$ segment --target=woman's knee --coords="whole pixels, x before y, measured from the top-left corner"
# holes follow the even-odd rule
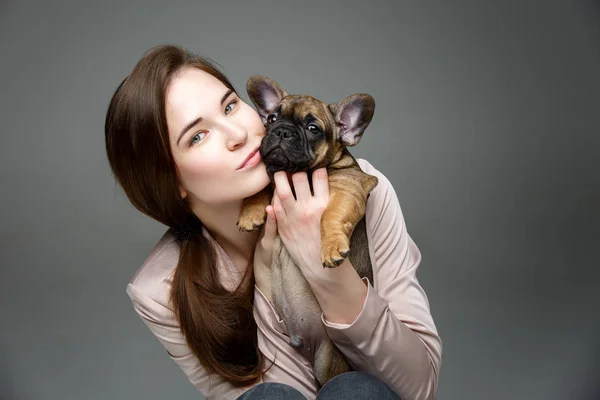
[[[385,383],[374,376],[365,372],[351,371],[337,376],[328,381],[321,389],[317,396],[318,400],[355,399],[401,400],[399,395]]]
[[[256,385],[237,398],[237,400],[263,400],[261,399],[270,400],[307,400],[297,389],[285,384],[273,382],[267,382]]]

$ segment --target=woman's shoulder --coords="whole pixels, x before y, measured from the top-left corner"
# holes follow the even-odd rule
[[[379,206],[386,202],[391,195],[395,195],[394,189],[389,179],[368,160],[361,158],[356,158],[357,162],[363,171],[368,174],[378,178],[378,183],[370,193],[367,203],[367,212],[372,212],[378,209]]]
[[[149,299],[159,303],[169,309],[169,297],[173,274],[178,263],[180,248],[171,229],[168,229],[153,247],[149,254],[134,274],[127,284],[126,292],[129,296],[138,298],[138,300],[145,299]]]
[[[375,176],[380,179],[384,179],[384,185],[381,186],[386,186],[390,183],[389,182],[388,178],[375,166],[374,166],[372,162],[367,160],[363,158],[356,158],[356,160],[359,165],[364,172],[371,175]]]
[[[397,194],[390,180],[379,170],[371,162],[361,158],[356,158],[357,161],[364,172],[378,178],[378,182],[374,189],[371,191],[366,203],[366,217],[368,229],[371,236],[376,242],[384,240],[391,234],[393,230],[399,231],[404,229],[404,217]],[[400,222],[394,225],[392,221]]]

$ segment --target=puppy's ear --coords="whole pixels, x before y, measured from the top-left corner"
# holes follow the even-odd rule
[[[374,113],[375,103],[373,97],[367,94],[354,94],[338,102],[340,103],[327,105],[332,113],[339,128],[339,137],[344,146],[353,146],[358,144],[364,131],[371,121]]]
[[[273,112],[282,99],[289,95],[278,84],[278,83],[264,76],[256,75],[248,79],[246,87],[247,92],[251,100],[254,104],[264,124],[266,124],[267,117]]]

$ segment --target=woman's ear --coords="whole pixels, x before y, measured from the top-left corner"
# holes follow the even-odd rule
[[[180,194],[182,199],[185,199],[187,195],[187,191],[181,186],[180,187]]]

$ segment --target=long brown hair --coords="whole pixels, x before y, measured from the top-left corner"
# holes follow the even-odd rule
[[[107,111],[105,123],[105,138],[107,155],[112,173],[132,204],[143,213],[175,230],[195,226],[193,238],[182,242],[178,264],[175,270],[171,292],[171,302],[182,331],[190,348],[208,372],[218,374],[236,386],[245,386],[256,382],[262,374],[263,358],[257,346],[257,327],[253,315],[254,276],[250,265],[237,289],[230,293],[220,284],[215,250],[201,231],[203,225],[180,196],[178,172],[171,151],[166,120],[165,104],[166,90],[172,79],[182,68],[188,66],[198,68],[217,78],[228,88],[234,90],[233,86],[212,60],[196,55],[178,46],[160,45],[148,51],[114,93]]]

